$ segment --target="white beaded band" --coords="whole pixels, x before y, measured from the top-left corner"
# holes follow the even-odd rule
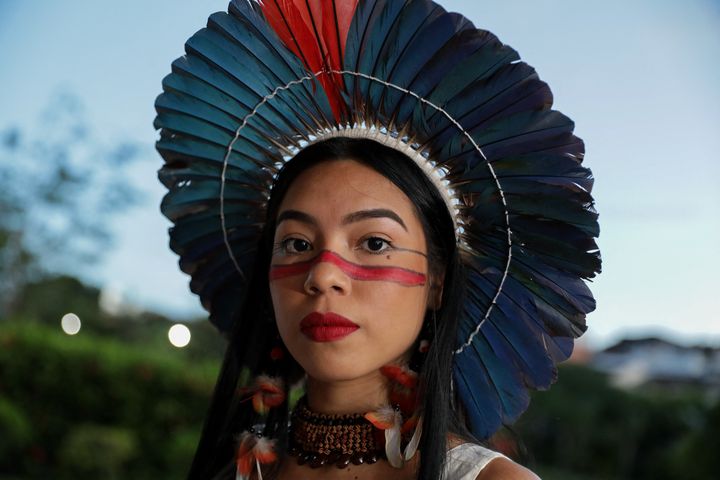
[[[445,179],[445,172],[441,168],[434,166],[430,159],[419,150],[415,149],[406,141],[383,128],[374,126],[349,125],[330,129],[316,133],[310,144],[318,143],[331,138],[345,137],[354,138],[369,139],[400,152],[409,158],[422,169],[429,180],[433,183],[443,199],[452,218],[455,232],[457,237],[460,224],[460,216],[458,206],[459,202],[449,185],[449,181]]]

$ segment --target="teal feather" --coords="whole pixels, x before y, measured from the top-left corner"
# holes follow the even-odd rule
[[[423,0],[411,0],[406,2],[396,18],[380,50],[374,58],[374,64],[370,74],[394,84],[393,73],[397,65],[408,52],[412,52],[411,45],[421,37],[424,27],[446,12],[439,5]],[[382,112],[386,118],[391,118],[394,109],[394,104],[404,95],[395,89],[389,89],[377,82],[373,82],[368,89],[367,96],[368,105],[371,109]],[[435,35],[425,37],[427,42],[435,41]],[[423,63],[414,63],[415,68],[422,68]],[[384,106],[382,98],[386,97]],[[400,83],[399,87],[407,87]]]
[[[520,59],[517,52],[511,48],[501,43],[492,33],[478,29],[473,36],[478,45],[476,49],[467,58],[447,66],[447,73],[442,80],[430,94],[428,100],[443,107],[457,95],[462,93],[473,84],[491,78],[495,73]]]
[[[374,74],[375,68],[388,36],[403,9],[403,2],[383,0],[369,0],[358,4],[356,12],[351,25],[346,44],[345,59],[345,69],[370,75]],[[354,80],[346,81],[349,97],[362,106],[367,98],[371,82],[355,76]],[[365,110],[373,111],[369,104],[363,105]]]
[[[284,85],[301,77],[307,73],[299,59],[283,46],[271,30],[265,26],[260,13],[246,9],[238,9],[236,5],[232,10],[235,16],[218,13],[211,16],[208,23],[227,36],[230,42],[239,49],[244,49],[253,57],[260,71],[266,76],[270,91],[279,85]],[[318,83],[313,81],[305,83],[288,90],[288,96],[278,98],[282,106],[277,107],[279,111],[288,111],[289,131],[303,131],[319,116],[331,115],[329,104],[322,105],[323,96],[318,94]],[[322,108],[316,108],[319,102]]]

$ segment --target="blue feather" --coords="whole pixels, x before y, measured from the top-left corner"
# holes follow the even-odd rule
[[[412,0],[405,3],[388,33],[382,48],[379,52],[372,70],[372,75],[404,88],[408,86],[393,77],[393,73],[403,59],[407,59],[415,69],[422,69],[424,63],[421,59],[415,58],[418,54],[413,48],[413,44],[419,41],[432,42],[442,41],[442,37],[436,38],[435,32],[430,36],[422,34],[426,29],[432,26],[435,20],[442,16],[445,12],[440,6],[426,0]],[[393,116],[397,102],[405,95],[395,89],[389,89],[380,83],[374,82],[370,87],[367,94],[372,109],[382,111],[388,119]],[[444,33],[441,29],[438,33],[442,35]]]
[[[545,109],[551,104],[552,96],[546,84],[538,80],[535,70],[523,63],[508,65],[489,78],[476,81],[445,104],[445,109],[469,131],[482,129],[496,121],[514,114],[528,111]],[[429,122],[432,133],[427,142],[437,141],[441,143],[449,136],[456,135],[455,127],[447,124],[447,120],[435,114]]]
[[[210,17],[209,24],[225,34],[240,47],[248,50],[262,67],[263,71],[267,71],[273,88],[290,83],[304,76],[308,73],[300,60],[284,46],[275,33],[269,28],[261,14],[253,9],[235,2],[230,9],[236,17],[231,17],[225,14],[219,13]],[[277,99],[285,104],[280,110],[286,109],[293,113],[290,117],[304,120],[306,127],[318,118],[332,118],[332,113],[327,98],[317,82],[313,81],[304,83],[288,90],[288,98],[282,97]],[[303,126],[297,125],[294,131],[299,131]]]
[[[379,55],[384,46],[386,37],[403,9],[403,2],[383,0],[371,0],[358,3],[357,9],[349,30],[345,53],[345,69],[366,74],[373,75],[376,63]],[[368,90],[370,86],[370,81],[355,77],[355,81],[346,82],[349,96],[356,102],[364,102],[368,97]]]
[[[510,277],[506,282],[488,321],[482,327],[484,332],[488,329],[496,329],[496,337],[492,347],[505,350],[506,368],[511,364],[526,376],[524,387],[536,388],[548,386],[555,378],[554,364],[550,361],[540,337],[542,333],[546,333],[545,325],[534,320],[537,316],[536,308],[522,292],[523,288]],[[485,311],[464,311],[459,330],[460,338],[467,339],[478,323],[485,315]],[[499,274],[489,278],[487,270],[484,274],[471,273],[468,279],[474,287],[495,293],[499,284]],[[471,298],[475,305],[488,305],[487,301]]]
[[[474,83],[492,77],[496,72],[519,59],[518,54],[511,48],[503,44],[490,32],[479,30],[470,34],[473,38],[473,43],[477,43],[477,49],[462,62],[455,63],[447,72],[442,81],[430,94],[428,98],[431,102],[443,106],[457,95],[462,93]]]
[[[483,440],[489,438],[500,426],[502,422],[500,414],[501,408],[500,402],[496,395],[490,394],[494,391],[484,366],[480,362],[480,357],[469,353],[464,355],[456,355],[453,362],[453,378],[458,391],[458,396],[465,405],[465,410],[470,421],[472,432],[478,439]]]
[[[418,68],[413,61],[404,62],[409,66],[399,73],[405,78],[395,81],[401,84],[408,85],[408,89],[423,98],[429,98],[432,94],[446,79],[449,71],[465,63],[480,46],[481,41],[475,30],[463,29],[452,23],[453,27],[460,30],[452,36],[423,64],[422,68]],[[415,111],[423,111],[426,107],[418,102],[414,97],[405,96],[395,109],[396,124],[403,125],[410,123]],[[433,113],[428,109],[427,113],[430,117]]]
[[[490,385],[494,388],[487,395],[497,397],[501,405],[500,413],[503,423],[508,424],[513,423],[527,407],[529,403],[528,385],[524,382],[521,374],[528,372],[523,372],[513,365],[513,352],[508,347],[500,332],[494,328],[495,324],[489,323],[477,337],[467,354],[471,354],[473,350],[479,357],[490,380]],[[498,315],[501,320],[511,320],[507,317],[503,318]],[[456,356],[463,356],[462,352]]]
[[[185,76],[189,76],[197,78],[208,84],[208,89],[213,88],[222,94],[235,99],[233,105],[225,104],[231,114],[238,119],[243,118],[250,113],[255,104],[259,101],[258,95],[243,84],[226,75],[222,70],[203,59],[192,56],[175,61],[173,65],[174,69]],[[267,123],[274,125],[282,125],[291,122],[278,112],[270,111],[264,115]],[[176,79],[169,82],[178,83],[182,80]],[[201,94],[197,92],[192,92],[193,96]]]
[[[223,159],[226,153],[226,149],[188,137],[161,137],[156,144],[156,147],[159,152],[172,160],[179,159],[186,159],[192,162],[205,162],[218,165],[218,171],[221,170]],[[253,159],[233,151],[230,155],[229,162],[236,167],[242,165],[244,170],[251,168],[253,164]]]

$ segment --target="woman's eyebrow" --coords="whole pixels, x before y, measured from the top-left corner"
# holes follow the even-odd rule
[[[343,217],[342,224],[345,225],[367,219],[378,218],[388,218],[398,223],[407,232],[407,227],[399,215],[393,211],[388,209],[370,209],[353,212]],[[280,213],[277,218],[277,225],[286,220],[294,220],[314,226],[318,226],[318,223],[314,217],[307,213],[296,210],[289,209]]]
[[[318,226],[316,219],[312,216],[306,213],[296,210],[289,209],[291,210],[286,210],[280,213],[277,218],[276,225],[279,225],[282,221],[289,220],[294,220],[309,224],[313,226]]]
[[[369,210],[363,210],[351,213],[345,216],[342,221],[343,225],[367,219],[378,218],[388,218],[400,224],[406,232],[407,228],[400,216],[393,211],[388,209],[371,209]]]

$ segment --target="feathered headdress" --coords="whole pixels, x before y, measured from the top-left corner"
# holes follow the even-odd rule
[[[546,389],[556,378],[556,363],[570,356],[574,339],[585,330],[585,315],[594,309],[594,300],[584,281],[600,271],[600,258],[594,238],[600,234],[590,192],[593,181],[590,171],[582,166],[584,143],[573,135],[573,121],[551,108],[552,93],[531,67],[520,61],[516,52],[457,13],[449,13],[430,0],[232,0],[228,13],[213,13],[206,26],[186,42],[186,55],[176,60],[156,104],[156,128],[162,129],[156,146],[166,162],[158,175],[169,191],[162,202],[162,211],[175,225],[171,231],[171,248],[180,255],[180,265],[217,327],[227,331],[238,298],[242,298],[265,218],[265,208],[275,175],[285,162],[308,144],[334,136],[357,136],[376,140],[404,152],[422,167],[441,193],[454,220],[469,286],[463,307],[453,365],[454,382],[470,418],[474,434],[486,439],[503,423],[512,423],[528,406],[528,389]]]

